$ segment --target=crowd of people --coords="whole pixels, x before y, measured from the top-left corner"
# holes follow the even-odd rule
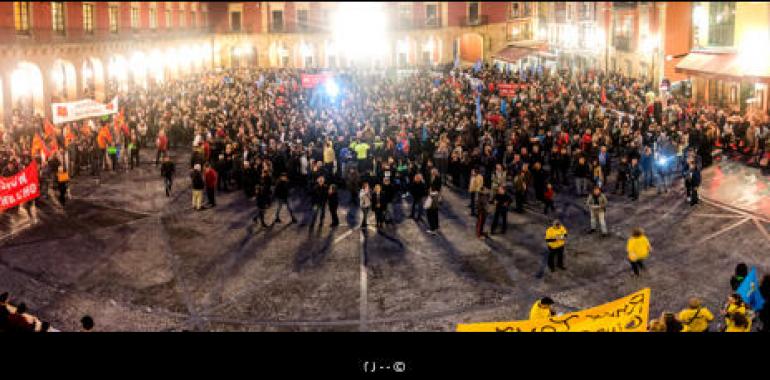
[[[38,116],[25,118],[15,111],[11,128],[0,131],[0,162],[3,176],[13,175],[35,159],[39,162],[44,197],[51,186],[57,186],[64,207],[69,179],[84,173],[99,176],[102,170],[119,171],[139,166],[139,150],[152,148],[169,197],[177,170],[169,152],[175,147],[193,146],[189,164],[193,209],[200,210],[216,206],[218,192],[241,191],[255,206],[254,222],[266,229],[283,222],[280,215],[285,207],[292,223],[298,223],[296,198],[307,199],[311,206],[303,223],[311,229],[324,224],[327,210],[333,227],[339,225],[338,208],[345,195],[359,227],[368,228],[371,213],[377,230],[400,223],[392,206],[403,199],[411,202],[409,217],[435,235],[438,231],[442,189],[448,187],[469,197],[469,207],[479,239],[507,231],[508,212],[524,213],[526,203],[541,203],[545,214],[554,211],[557,192],[583,197],[590,214],[590,233],[598,230],[607,237],[607,192],[627,196],[630,202],[638,200],[644,190],[656,188],[658,194],[670,192],[673,178],[682,177],[690,205],[697,205],[702,169],[714,161],[715,153],[745,155],[750,165],[766,166],[770,143],[770,125],[766,114],[701,105],[665,93],[655,96],[652,82],[594,70],[549,70],[539,66],[511,73],[486,64],[467,69],[425,70],[403,76],[383,70],[343,70],[335,73],[329,84],[304,89],[299,69],[233,69],[208,72],[129,91],[117,91],[122,111],[117,115],[54,126]],[[558,221],[546,235],[549,269],[564,268],[563,249],[566,230]],[[639,229],[628,243],[629,258],[633,271],[638,275],[650,246]],[[515,84],[514,96],[501,96],[500,83]],[[275,203],[275,213],[271,219],[266,214]],[[491,229],[485,227],[491,213]]]

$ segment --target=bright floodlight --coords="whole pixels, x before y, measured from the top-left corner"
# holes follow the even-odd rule
[[[331,78],[330,78],[325,81],[324,88],[327,95],[332,98],[336,98],[339,92],[339,88],[335,81]]]
[[[339,3],[339,7],[333,18],[333,23],[332,27],[335,44],[342,54],[354,59],[380,56],[384,54],[387,46],[386,33],[386,18],[382,3],[366,2],[353,2],[349,3]]]

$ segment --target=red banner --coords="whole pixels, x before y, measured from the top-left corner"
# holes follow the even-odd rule
[[[328,78],[332,77],[332,74],[325,73],[323,74],[301,74],[302,88],[314,88],[318,85],[324,83]]]
[[[503,97],[516,96],[516,91],[520,90],[527,90],[527,84],[518,84],[514,83],[510,84],[502,83],[498,83],[497,86],[498,90],[498,94]]]
[[[11,177],[0,177],[0,211],[19,205],[39,197],[40,191],[38,180],[38,168],[36,162],[34,161],[21,172]]]

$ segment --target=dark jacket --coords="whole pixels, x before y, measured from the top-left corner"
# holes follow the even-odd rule
[[[284,201],[288,199],[289,191],[289,186],[288,181],[280,180],[279,180],[276,185],[274,191],[274,196],[275,198],[280,200],[284,200]]]
[[[328,196],[328,186],[325,184],[322,185],[316,184],[313,189],[312,196],[312,205],[320,205],[325,204]]]
[[[425,182],[412,182],[409,187],[409,191],[413,199],[421,199],[427,195],[427,187]]]
[[[194,171],[191,173],[192,189],[195,190],[202,190],[205,188],[205,184],[202,173],[199,171]]]

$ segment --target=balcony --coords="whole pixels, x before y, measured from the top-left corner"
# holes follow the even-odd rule
[[[472,26],[479,26],[488,24],[488,16],[486,15],[480,15],[474,18],[470,17],[463,17],[461,20],[461,26],[467,27]]]
[[[612,2],[612,5],[613,9],[632,9],[637,6],[637,2]]]
[[[281,24],[272,24],[274,25],[270,25],[270,32],[273,33],[284,33],[285,31],[285,25]]]

